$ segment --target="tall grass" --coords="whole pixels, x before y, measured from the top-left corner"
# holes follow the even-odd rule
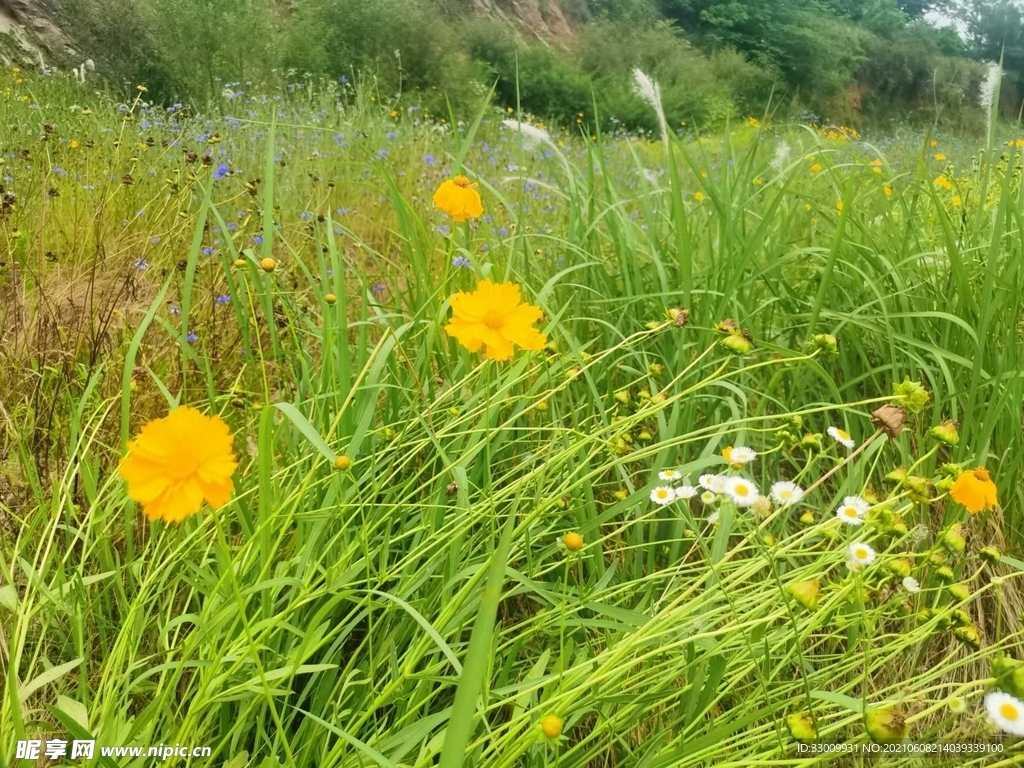
[[[808,713],[822,740],[866,744],[865,712],[896,707],[916,742],[996,742],[980,704],[996,654],[1020,655],[1021,406],[1024,293],[1020,149],[909,135],[870,145],[841,132],[750,123],[693,140],[559,134],[532,148],[488,110],[443,121],[362,97],[344,110],[313,84],[285,95],[255,90],[218,120],[89,100],[53,79],[10,84],[3,173],[17,200],[2,220],[3,441],[0,582],[0,741],[5,758],[24,737],[90,737],[102,744],[206,744],[224,765],[534,766],[815,764],[822,756],[798,753],[785,716]],[[114,470],[128,435],[178,402],[221,414],[232,426],[242,458],[233,502],[172,527],[144,522]],[[479,360],[443,333],[450,295],[485,276],[516,281],[544,312],[549,349],[500,364]],[[720,450],[745,443],[760,455],[742,471],[764,492],[782,478],[812,489],[799,507],[650,502],[660,471],[731,473]],[[488,219],[456,227],[429,209],[431,191],[460,166],[480,182]],[[998,485],[1002,509],[972,517],[945,495],[944,464],[987,465]],[[931,398],[895,437],[876,430],[870,416],[905,378],[921,381]],[[878,502],[863,528],[843,528],[833,513],[839,501],[855,493]],[[751,335],[749,354],[730,353],[716,325],[730,317]],[[926,432],[946,417],[960,421],[958,446],[937,445]],[[846,550],[857,539],[879,552],[871,567],[851,571]],[[957,764],[1011,764],[1013,742],[999,756],[959,755]],[[792,596],[792,586],[818,581],[822,592],[809,609]],[[831,424],[848,430],[860,448],[852,454],[823,434]],[[539,724],[549,714],[564,720],[562,738],[546,739]],[[921,489],[884,478],[899,466],[926,483]],[[913,595],[899,585],[906,560],[924,590]],[[985,564],[979,550],[992,543],[1005,551],[1000,565]],[[570,530],[584,536],[583,550],[570,553],[560,539]],[[946,532],[958,522],[970,536],[962,553]],[[771,167],[780,140],[792,147],[788,164]],[[962,716],[945,705],[953,694],[969,703]]]

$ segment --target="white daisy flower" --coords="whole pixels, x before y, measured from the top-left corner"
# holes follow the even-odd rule
[[[716,494],[710,491],[706,491],[701,494],[700,498],[703,504],[708,505],[714,503],[717,497]]]
[[[876,558],[876,553],[870,546],[862,542],[855,542],[849,546],[849,553],[850,557],[849,564],[853,570],[873,563]]]
[[[708,490],[712,490],[712,485],[715,481],[718,476],[714,474],[702,474],[698,479],[698,484],[702,487]]]
[[[847,496],[839,506],[836,511],[836,515],[843,523],[854,526],[858,526],[863,524],[866,514],[870,508],[870,503],[858,496]]]
[[[686,500],[695,497],[698,493],[698,489],[689,485],[685,485],[674,488],[676,498]]]
[[[992,691],[985,696],[984,705],[990,721],[1000,729],[1016,736],[1024,736],[1024,703],[1009,694],[1002,691]]]
[[[733,447],[731,446],[724,449],[722,452],[723,457],[735,468],[754,461],[758,454],[751,448],[744,446],[739,446]]]
[[[771,497],[781,506],[796,504],[803,498],[804,490],[798,485],[792,482],[786,481],[780,481],[773,484],[770,490]]]
[[[726,480],[725,485],[725,491],[735,504],[740,507],[750,507],[757,501],[760,496],[758,489],[754,483],[742,477],[731,477]]]
[[[902,581],[903,588],[908,592],[913,594],[921,591],[920,585],[917,579],[908,575]]]
[[[673,488],[668,486],[660,486],[652,489],[650,496],[651,501],[660,505],[666,505],[672,502],[675,498],[675,493]]]
[[[718,523],[719,519],[719,512],[715,511],[708,516],[707,520],[709,524],[714,525]]]
[[[663,470],[658,473],[659,479],[663,481],[672,481],[680,479],[681,475],[678,471],[669,469],[671,470]]]
[[[848,449],[853,449],[856,444],[848,432],[837,427],[830,426],[827,430],[828,435]]]

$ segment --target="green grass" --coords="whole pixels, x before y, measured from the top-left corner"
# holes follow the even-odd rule
[[[338,109],[316,85],[224,103],[224,118],[172,118],[137,101],[126,113],[55,78],[17,81],[4,72],[3,183],[17,198],[0,223],[0,367],[0,532],[0,754],[13,757],[16,740],[87,735],[104,745],[210,745],[215,763],[236,766],[544,766],[813,764],[826,758],[797,752],[785,715],[811,712],[822,740],[865,744],[864,711],[897,706],[917,742],[996,741],[981,704],[997,654],[1021,655],[1021,563],[1024,261],[1020,147],[902,134],[875,145],[803,126],[740,126],[722,135],[662,141],[627,135],[556,136],[532,149],[488,110],[444,121],[366,97]],[[178,402],[222,415],[232,427],[240,460],[233,502],[172,527],[146,522],[114,470],[129,436]],[[529,301],[544,308],[549,349],[496,364],[467,353],[443,332],[450,295],[486,276],[520,282]],[[716,523],[697,499],[661,507],[649,501],[662,469],[689,477],[728,471],[720,450],[743,443],[760,453],[742,472],[763,491],[782,478],[811,490],[799,506],[746,510],[718,500]],[[461,165],[479,182],[488,219],[447,230],[428,200],[439,182]],[[1001,509],[973,517],[945,495],[947,462],[988,466],[999,488]],[[897,437],[878,433],[869,416],[907,376],[931,394]],[[833,515],[839,501],[857,493],[878,500],[864,527],[843,528]],[[714,326],[729,317],[752,336],[750,354],[733,355]],[[899,466],[926,480],[928,502],[884,477]],[[869,542],[879,559],[856,573],[845,566],[852,541]],[[822,586],[817,608],[804,609],[785,588],[812,579]],[[960,421],[958,446],[938,445],[927,431],[946,418]],[[852,454],[823,434],[831,424],[849,430],[861,449]],[[955,764],[1010,764],[1013,741],[1000,757],[952,757]],[[565,721],[561,739],[544,738],[539,721],[552,713]],[[969,536],[962,554],[940,539],[957,522]],[[910,595],[899,585],[904,558],[924,590]],[[970,588],[966,601],[950,595],[939,567]],[[585,548],[570,554],[559,542],[569,530],[583,534]],[[976,629],[978,648],[958,638],[952,621]],[[981,561],[985,544],[1006,552],[998,566]],[[673,307],[691,312],[684,328],[665,315]],[[964,715],[945,706],[954,693],[968,701]],[[919,758],[869,757],[895,766]],[[222,161],[236,172],[214,181]]]

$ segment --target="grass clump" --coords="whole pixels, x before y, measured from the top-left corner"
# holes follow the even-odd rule
[[[0,127],[5,153],[0,317],[4,440],[0,596],[4,675],[0,725],[5,754],[24,738],[95,738],[100,745],[209,745],[215,760],[237,765],[745,765],[796,758],[798,742],[990,742],[1010,757],[1019,686],[1020,645],[1021,301],[1020,147],[1014,135],[981,147],[950,136],[899,135],[871,145],[847,130],[749,121],[722,135],[647,138],[624,130],[594,137],[514,127],[527,117],[481,109],[460,124],[312,84],[283,94],[248,84],[223,118],[145,103],[83,105],[59,78],[16,80],[4,73],[16,124]],[[119,477],[118,463],[147,425],[189,405],[232,434],[233,494],[214,511],[194,497],[180,524],[148,523],[134,501],[174,488],[224,480],[202,469],[211,441],[196,432],[158,445],[171,459]]]

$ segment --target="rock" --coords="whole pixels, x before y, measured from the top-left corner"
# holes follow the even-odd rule
[[[572,39],[576,33],[556,0],[474,0],[473,9],[479,12],[496,14],[510,20],[525,33],[547,42],[558,42]]]
[[[0,0],[0,63],[7,65],[24,65],[44,67],[55,59],[63,58],[74,54],[67,37],[55,22],[56,8],[52,0]]]

